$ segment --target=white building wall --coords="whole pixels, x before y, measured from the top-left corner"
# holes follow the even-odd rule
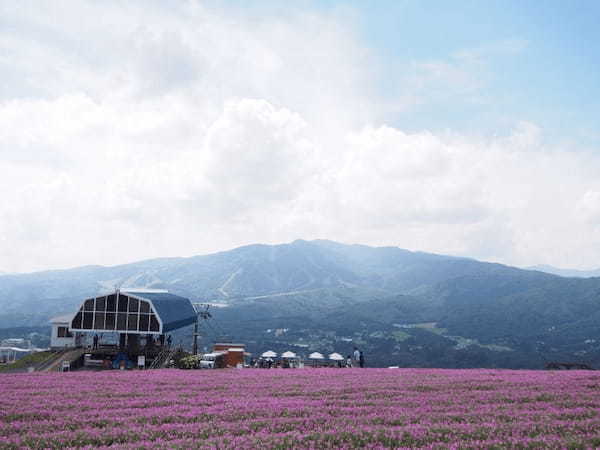
[[[52,323],[52,327],[51,340],[50,346],[52,349],[67,348],[75,347],[75,337],[66,338],[62,337],[58,337],[58,327],[69,327],[69,323],[67,322],[65,323]]]

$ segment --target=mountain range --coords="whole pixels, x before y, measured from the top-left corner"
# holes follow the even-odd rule
[[[0,276],[0,328],[46,326],[51,316],[74,310],[82,299],[122,287],[162,288],[198,301],[213,303],[213,319],[203,322],[204,344],[226,337],[245,342],[251,352],[293,350],[300,353],[337,351],[346,354],[356,345],[364,351],[369,365],[378,366],[396,365],[428,367],[486,367],[541,368],[545,362],[560,360],[600,364],[600,278],[567,278],[535,270],[527,270],[469,259],[409,251],[394,247],[372,247],[361,245],[348,245],[323,240],[297,241],[279,245],[250,245],[219,253],[187,258],[163,258],[110,267],[92,266],[27,274],[12,274]],[[177,336],[189,343],[191,330],[183,330]]]

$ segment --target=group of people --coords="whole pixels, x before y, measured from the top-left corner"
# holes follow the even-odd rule
[[[364,368],[365,362],[364,355],[363,351],[360,350],[356,347],[354,347],[354,350],[352,355],[348,355],[346,361],[346,367],[357,367]]]
[[[271,358],[262,358],[262,357],[256,360],[252,359],[250,362],[250,367],[255,368],[299,368],[298,360],[288,360],[290,359],[275,360]]]
[[[172,343],[172,339],[171,335],[167,335],[161,334],[155,339],[153,335],[149,335],[146,337],[145,346],[148,348],[152,348],[156,346],[156,345],[160,345],[160,347],[165,347],[165,340],[166,342],[166,346],[170,348]]]
[[[165,338],[165,334],[161,334],[158,339],[161,347],[165,347],[165,340],[168,347],[170,348],[172,344],[172,338],[170,334]],[[99,337],[97,333],[93,337],[93,344],[92,349],[97,350],[99,347]],[[155,342],[152,335],[148,335],[146,339],[146,346],[150,347],[154,346]]]
[[[163,334],[161,334],[159,338],[160,346],[163,347],[164,347],[165,343],[165,335]],[[168,347],[171,347],[172,342],[172,338],[170,334],[166,337],[166,342]]]
[[[297,359],[286,359],[276,360],[272,358],[265,358],[261,357],[257,359],[252,358],[250,361],[249,366],[253,368],[293,368],[302,367]],[[331,363],[324,365],[313,360],[313,366],[326,367],[351,368],[356,367],[365,368],[365,360],[363,351],[355,347],[353,353],[348,355],[345,361],[341,360],[332,365]]]

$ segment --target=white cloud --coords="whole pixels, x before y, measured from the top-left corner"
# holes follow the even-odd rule
[[[593,226],[600,227],[600,190],[587,190],[581,197],[577,204],[577,212],[579,213],[579,217]]]
[[[467,255],[519,264],[548,263],[567,266],[600,265],[593,247],[600,245],[597,229],[600,188],[595,181],[600,165],[598,157],[562,148],[547,148],[542,128],[523,120],[504,136],[491,139],[449,133],[410,132],[380,122],[384,102],[373,94],[372,57],[353,33],[352,26],[334,17],[294,12],[284,17],[245,17],[237,12],[208,8],[194,2],[163,8],[145,3],[3,4],[0,14],[13,25],[0,32],[0,76],[8,82],[0,90],[0,262],[0,270],[20,271],[85,264],[112,264],[156,256],[187,255],[219,250],[251,242],[276,242],[319,237],[370,244],[398,245],[413,249]],[[427,63],[416,71],[411,95],[419,97],[426,86],[462,85],[467,94],[478,88],[479,77],[468,65]]]

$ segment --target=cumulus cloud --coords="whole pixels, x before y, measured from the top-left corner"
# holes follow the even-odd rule
[[[281,242],[301,238],[325,238],[471,256],[517,264],[597,265],[599,187],[594,179],[600,167],[600,158],[573,149],[549,146],[540,127],[516,117],[514,128],[492,138],[429,131],[409,132],[385,120],[385,100],[375,94],[374,57],[362,44],[345,18],[294,11],[283,16],[245,16],[238,11],[191,2],[167,7],[144,3],[31,3],[2,4],[2,19],[11,25],[0,32],[0,107],[0,270],[22,271],[87,264],[113,264],[151,257],[199,254],[254,242]],[[422,62],[415,73],[413,95],[419,97],[427,84],[452,85],[469,93],[478,82],[476,70]]]

